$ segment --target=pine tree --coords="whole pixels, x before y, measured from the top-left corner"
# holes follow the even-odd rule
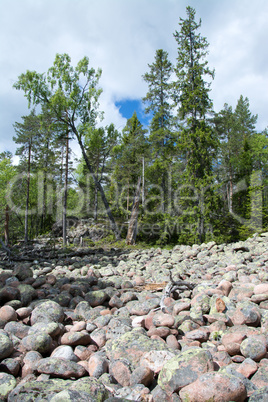
[[[25,215],[24,236],[24,242],[27,243],[29,236],[29,217],[30,195],[30,188],[32,165],[32,155],[34,151],[38,136],[40,126],[38,117],[36,115],[34,109],[30,114],[30,115],[22,117],[24,123],[15,123],[14,128],[17,136],[12,139],[18,144],[22,144],[20,148],[17,149],[16,154],[23,156],[21,167],[23,170],[23,158],[26,165],[25,171],[27,172],[26,185]]]
[[[206,59],[208,44],[206,38],[202,37],[198,31],[201,25],[201,19],[198,24],[195,20],[195,10],[187,6],[187,20],[180,19],[180,32],[176,31],[174,35],[178,46],[178,55],[175,70],[177,79],[174,85],[176,105],[178,109],[178,117],[181,127],[178,142],[179,149],[182,153],[185,163],[185,168],[182,178],[179,194],[178,207],[181,208],[182,221],[190,226],[189,230],[192,236],[195,232],[193,240],[201,242],[205,240],[211,218],[210,214],[214,200],[213,181],[213,162],[218,143],[213,130],[209,121],[209,116],[212,112],[212,102],[209,96],[210,83],[204,81],[206,77],[213,79],[214,71],[210,70]]]
[[[18,230],[14,231],[15,228],[14,223],[16,220],[13,213],[10,217],[10,206],[8,202],[9,198],[8,194],[9,192],[10,182],[17,173],[17,169],[12,163],[12,154],[9,152],[0,153],[0,239],[4,238],[5,244],[7,246],[9,242],[10,236],[10,231],[9,229],[12,223],[12,231],[13,229],[12,237],[14,237],[18,234]]]

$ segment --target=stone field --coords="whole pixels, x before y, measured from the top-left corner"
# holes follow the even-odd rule
[[[170,250],[155,248],[143,250],[88,249],[88,254],[81,257],[64,255],[48,260],[23,261],[9,264],[0,262],[0,401],[20,402],[33,401],[85,401],[212,402],[237,401],[268,402],[268,232],[238,243],[217,245],[213,242],[207,244],[188,246],[177,246]],[[170,272],[175,282],[177,278],[194,284],[194,289],[177,290],[164,300],[165,307],[161,309],[160,303],[164,290],[170,279]]]

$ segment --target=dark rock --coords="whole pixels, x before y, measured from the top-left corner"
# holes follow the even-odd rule
[[[37,363],[36,368],[37,372],[41,374],[41,373],[48,374],[53,377],[62,378],[62,379],[79,378],[85,376],[87,372],[82,366],[72,361],[68,361],[64,359],[52,357],[42,359]]]

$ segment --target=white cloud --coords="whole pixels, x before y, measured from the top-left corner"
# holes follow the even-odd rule
[[[154,61],[155,51],[160,48],[168,51],[171,61],[175,63],[177,46],[173,36],[174,31],[179,29],[179,17],[185,18],[185,8],[189,4],[196,9],[196,16],[202,18],[201,34],[206,36],[210,45],[209,66],[215,69],[216,74],[211,93],[216,111],[220,110],[226,101],[234,107],[241,94],[249,98],[252,113],[259,115],[258,129],[264,129],[268,124],[267,108],[268,104],[268,74],[267,70],[268,54],[265,50],[268,33],[268,4],[266,0],[220,0],[191,0],[187,1],[169,0],[1,0],[0,5],[0,49],[1,55],[0,80],[0,152],[7,150],[15,151],[16,147],[12,140],[14,134],[13,125],[15,121],[20,121],[21,116],[27,114],[27,100],[17,91],[11,87],[19,75],[29,69],[44,73],[52,64],[56,53],[68,52],[74,64],[86,54],[95,68],[101,67],[103,72],[100,84],[104,90],[101,99],[101,107],[105,112],[104,124],[114,123],[119,129],[126,123],[115,106],[116,101],[128,98],[132,99],[144,97],[148,88],[141,77],[148,69],[148,64]]]

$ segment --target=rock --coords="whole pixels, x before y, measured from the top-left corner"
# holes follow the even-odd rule
[[[265,387],[262,387],[257,390],[250,396],[249,401],[250,402],[267,402],[268,398],[268,386],[263,386]]]
[[[125,387],[130,385],[131,370],[131,366],[128,360],[124,359],[115,359],[110,362],[109,372],[115,380],[117,382],[122,386]]]
[[[157,336],[161,338],[166,338],[170,333],[170,328],[166,327],[157,327],[151,326],[147,333],[147,335],[150,337]]]
[[[9,337],[7,335],[0,333],[0,360],[2,360],[11,355],[14,349],[13,344]]]
[[[262,336],[251,336],[242,341],[240,348],[241,352],[244,357],[249,358],[255,361],[259,361],[266,356],[267,350],[266,343],[266,339]]]
[[[74,352],[71,346],[66,345],[62,345],[60,346],[59,346],[55,349],[53,351],[51,355],[51,357],[60,358],[76,362],[79,360],[77,356]]]
[[[101,290],[97,290],[99,291],[93,291],[86,293],[84,297],[91,307],[95,307],[101,305],[109,298],[108,294]]]
[[[29,334],[30,327],[20,322],[11,321],[5,325],[4,330],[8,333],[14,335],[19,338],[22,339]]]
[[[233,325],[242,325],[244,324],[256,327],[259,325],[261,317],[259,310],[255,304],[248,302],[244,302],[246,303],[239,304],[234,312],[231,316],[231,319],[233,323]]]
[[[20,300],[23,307],[27,307],[31,302],[33,299],[37,298],[37,293],[35,289],[30,285],[28,284],[23,283],[19,284],[17,288],[20,294]]]
[[[37,395],[40,401],[44,401],[48,400],[48,397],[52,398],[51,397],[68,388],[73,385],[73,381],[68,381],[61,379],[52,379],[45,381],[40,381],[32,380],[25,382],[27,383],[17,385],[9,395],[9,400],[13,402],[25,402],[32,401],[36,400]]]
[[[75,391],[84,397],[85,402],[88,401],[106,401],[110,394],[105,388],[103,384],[95,378],[85,377],[72,382],[70,386],[68,386],[68,392],[76,398],[73,392]],[[60,393],[53,398],[59,398],[54,401],[62,401]],[[80,401],[79,397],[78,399],[72,399],[75,401]],[[63,392],[66,392],[65,388]]]
[[[10,400],[22,402],[28,400],[97,400],[106,400],[112,394],[120,400],[143,400],[147,402],[177,402],[182,399],[184,390],[190,389],[195,400],[194,392],[200,391],[200,399],[210,383],[211,388],[207,394],[209,399],[244,400],[243,394],[230,394],[234,388],[241,391],[241,381],[246,391],[246,398],[251,398],[268,383],[267,335],[268,325],[268,263],[268,236],[256,236],[251,239],[235,244],[218,245],[214,243],[189,246],[178,246],[171,250],[152,249],[148,250],[88,250],[86,255],[70,257],[66,252],[53,260],[25,264],[34,275],[22,281],[13,276],[13,271],[5,268],[0,274],[0,303],[5,304],[0,310],[0,348],[2,347],[1,337],[8,339],[10,350],[0,362],[0,372],[14,376],[18,384],[10,393]],[[192,292],[188,290],[176,292],[165,300],[165,313],[159,310],[162,288],[157,289],[155,284],[168,280],[171,273],[197,285]],[[211,396],[214,383],[219,386],[218,396]],[[37,345],[39,336],[43,337],[44,350]],[[205,375],[208,379],[206,384],[199,382]],[[42,354],[31,349],[37,348]],[[106,391],[101,382],[110,390]]]
[[[257,285],[256,285],[253,290],[255,295],[262,294],[268,294],[268,283],[262,283]]]
[[[0,372],[4,372],[8,374],[10,374],[16,377],[17,377],[18,374],[21,367],[19,362],[16,360],[12,358],[7,358],[3,360],[2,361],[0,364]]]
[[[231,282],[223,279],[219,284],[217,287],[218,289],[222,291],[225,296],[228,296],[232,288],[233,287]]]
[[[140,363],[141,366],[147,367],[156,374],[158,374],[165,364],[168,361],[172,358],[176,356],[175,351],[174,353],[168,350],[162,350],[164,351],[156,350],[151,350],[153,351],[146,352],[141,356]]]
[[[0,308],[0,320],[2,320],[6,322],[15,321],[17,320],[17,315],[15,309],[10,306],[7,305]]]
[[[48,334],[44,333],[35,333],[37,334],[29,335],[23,338],[21,343],[25,348],[28,351],[36,351],[42,354],[46,354],[50,352],[52,347],[52,339]]]
[[[182,311],[186,311],[190,310],[191,304],[191,303],[190,299],[183,299],[185,300],[180,300],[175,303],[173,307],[173,315],[177,315],[178,314]]]
[[[18,288],[16,288],[9,286],[5,286],[4,288],[0,289],[0,304],[2,304],[6,303],[10,301],[16,300],[20,300],[20,292]]]
[[[177,392],[184,387],[189,384],[193,382],[202,374],[214,370],[213,360],[210,352],[199,348],[195,349],[193,348],[183,352],[179,355],[174,357],[167,362],[163,367],[160,372],[158,378],[158,385],[169,393]]]
[[[106,339],[107,339],[106,335],[107,335],[105,330],[103,329],[96,329],[90,334],[91,342],[96,345],[99,347],[97,348],[102,348],[106,343]]]
[[[118,339],[111,340],[106,343],[106,353],[109,360],[114,360],[123,358],[127,360],[131,363],[133,368],[136,368],[139,364],[140,359],[143,353],[155,350],[161,351],[169,349],[166,344],[158,340],[153,340],[146,336],[140,333],[133,330],[122,335]]]
[[[81,345],[86,346],[90,344],[91,342],[91,338],[89,334],[85,332],[66,332],[61,338],[61,344],[64,345],[74,346]]]
[[[202,343],[208,340],[210,332],[208,330],[201,328],[199,329],[193,330],[186,333],[186,338],[193,341],[198,341]]]
[[[160,313],[156,313],[153,317],[153,325],[155,325],[157,327],[171,327],[173,326],[175,321],[173,316],[172,315],[159,312]]]
[[[159,299],[154,297],[154,298],[147,300],[140,302],[142,301],[132,301],[128,302],[126,306],[131,315],[134,315],[141,316],[149,314],[150,311],[158,307],[160,302],[160,300]]]
[[[176,350],[180,350],[180,345],[175,335],[171,334],[166,337],[166,342],[169,348],[175,349]]]
[[[140,366],[142,367],[138,367],[131,373],[130,378],[130,385],[132,386],[136,384],[142,384],[147,387],[150,387],[153,381],[154,377],[154,372],[148,367],[144,367]]]
[[[87,369],[91,377],[99,378],[100,376],[108,371],[109,364],[108,361],[103,355],[98,353],[95,353],[91,355],[88,361]]]
[[[256,362],[250,358],[246,358],[239,366],[236,370],[243,375],[248,378],[254,374],[258,369],[258,366]]]
[[[32,308],[28,307],[22,307],[18,309],[17,308],[16,313],[19,319],[24,319],[29,317],[32,311]]]
[[[42,373],[50,375],[54,377],[62,378],[63,379],[78,378],[82,377],[86,375],[86,370],[80,365],[72,361],[68,361],[64,359],[60,358],[52,357],[48,357],[50,358],[45,358],[38,361],[36,367],[37,372],[41,374]]]
[[[38,322],[43,322],[47,323],[52,322],[62,322],[64,318],[64,312],[62,307],[57,303],[53,301],[45,301],[36,306],[32,312],[31,317],[31,325],[33,325]]]
[[[215,302],[217,312],[221,313],[225,311],[226,310],[226,306],[224,302],[221,298],[217,298],[216,300],[216,304]]]
[[[247,336],[242,333],[237,332],[239,333],[233,332],[235,333],[227,333],[222,336],[221,341],[223,345],[224,345],[227,352],[232,356],[239,354],[240,354],[240,346],[242,342],[246,337]]]
[[[29,351],[31,352],[27,352],[23,360],[22,375],[22,379],[30,374],[33,374],[36,370],[36,366],[38,362],[38,361],[42,359],[42,355],[39,352],[35,351]]]
[[[232,401],[243,402],[246,398],[247,394],[246,389],[242,381],[238,378],[234,376],[224,374],[215,372],[210,372],[202,375],[196,380],[190,384],[185,386],[179,393],[182,402],[192,401],[193,402],[206,402],[210,400],[216,402],[228,401]]]
[[[15,269],[14,270],[14,276],[16,276],[19,281],[23,281],[29,278],[31,278],[33,277],[33,273],[31,268],[29,266],[23,265],[16,265]]]
[[[266,364],[259,367],[255,374],[251,377],[251,382],[259,388],[267,386],[268,382],[268,365],[266,361]]]
[[[0,400],[3,401],[7,400],[8,396],[12,390],[16,387],[16,380],[14,376],[10,374],[4,373],[0,373]]]

